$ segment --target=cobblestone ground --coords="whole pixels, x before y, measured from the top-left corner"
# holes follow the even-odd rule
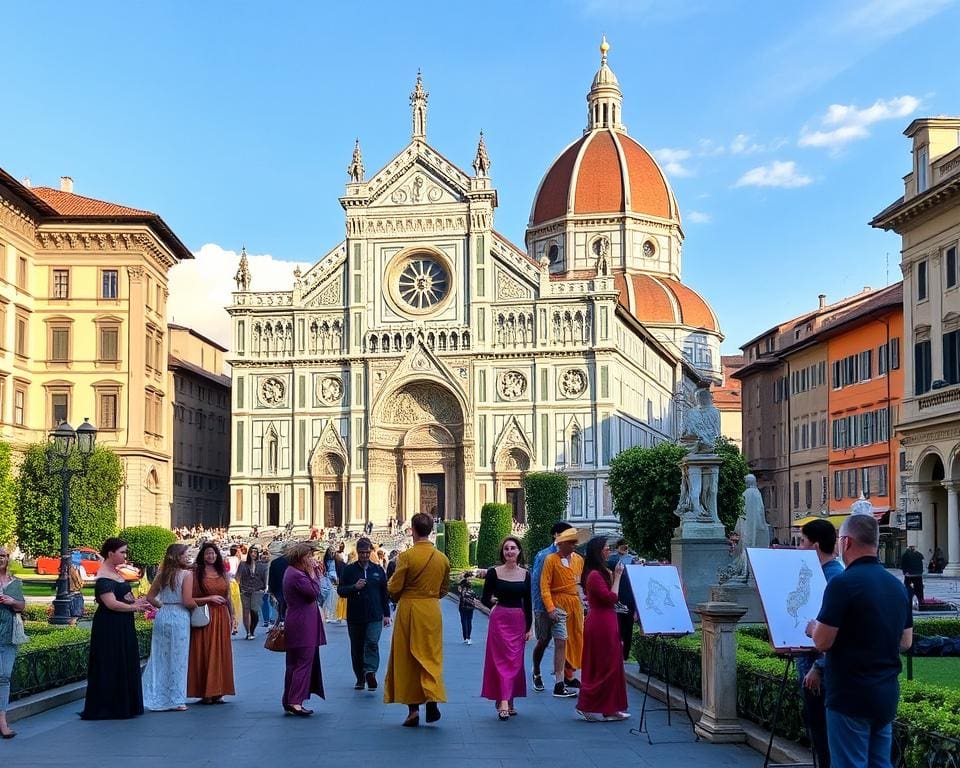
[[[637,726],[642,696],[629,688],[632,718],[622,723],[587,723],[575,718],[575,700],[554,699],[549,692],[535,693],[516,703],[520,714],[506,723],[497,721],[492,703],[479,697],[487,619],[478,612],[475,617],[473,646],[461,644],[456,604],[446,599],[443,604],[445,635],[445,672],[449,703],[442,707],[443,717],[439,723],[414,729],[401,728],[406,707],[382,704],[382,692],[354,692],[345,625],[328,625],[329,644],[320,650],[328,699],[310,701],[316,715],[308,719],[285,717],[280,709],[284,657],[262,648],[263,631],[258,631],[257,642],[234,641],[237,695],[222,706],[193,706],[185,713],[149,713],[132,721],[84,722],[77,717],[83,703],[76,702],[15,723],[18,737],[0,743],[0,764],[36,768],[110,763],[130,767],[300,764],[397,766],[416,760],[422,765],[468,768],[539,766],[558,768],[673,766],[761,766],[763,757],[746,746],[696,743],[687,722],[676,714],[669,729],[663,711],[649,716],[654,745],[629,731]],[[381,655],[386,659],[391,635],[384,632]]]

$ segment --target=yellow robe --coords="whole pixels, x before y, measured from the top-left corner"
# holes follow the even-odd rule
[[[446,696],[442,674],[443,656],[442,617],[438,600],[447,593],[449,586],[450,565],[448,559],[428,541],[421,541],[398,556],[396,570],[388,583],[388,592],[397,605],[393,627],[391,648],[384,684],[384,703],[422,704],[429,701],[446,702]]]
[[[547,613],[559,607],[567,613],[566,625],[567,635],[565,658],[567,666],[574,670],[581,669],[583,642],[584,612],[578,588],[583,568],[583,558],[575,552],[570,555],[570,567],[563,565],[559,553],[552,553],[545,559],[540,581],[541,594]]]

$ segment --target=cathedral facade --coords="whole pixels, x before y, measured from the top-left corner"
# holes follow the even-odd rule
[[[470,173],[456,166],[427,143],[427,94],[419,75],[411,97],[412,135],[408,146],[368,179],[357,142],[343,198],[346,236],[305,273],[295,272],[290,292],[255,292],[244,253],[232,305],[234,387],[232,419],[231,531],[270,526],[361,528],[367,522],[407,521],[417,510],[476,523],[485,501],[510,502],[519,521],[525,520],[522,479],[528,471],[562,470],[570,480],[568,519],[601,528],[617,526],[606,482],[610,461],[620,450],[676,437],[678,403],[694,388],[720,379],[720,325],[705,300],[680,281],[682,232],[679,210],[666,178],[651,155],[629,136],[622,122],[622,95],[603,44],[600,65],[589,93],[587,128],[548,168],[533,203],[524,249],[511,243],[493,228],[498,198],[482,133]]]

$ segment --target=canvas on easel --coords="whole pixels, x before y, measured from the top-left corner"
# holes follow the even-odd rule
[[[625,570],[630,582],[637,607],[642,632],[646,635],[675,635],[693,633],[693,627],[689,610],[686,603],[678,568],[673,565],[627,565]]]
[[[747,552],[751,568],[755,578],[772,645],[775,650],[784,651],[813,649],[813,640],[806,636],[806,628],[809,621],[816,618],[821,608],[826,582],[816,551],[810,550],[749,548]]]

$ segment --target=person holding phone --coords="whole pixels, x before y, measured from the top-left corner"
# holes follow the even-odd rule
[[[624,661],[628,660],[631,650],[634,625],[637,619],[637,606],[630,581],[625,572],[620,581],[618,592],[618,601],[615,608],[622,648],[622,656]],[[607,561],[607,566],[612,572],[618,563],[622,563],[624,567],[634,564],[636,559],[629,551],[629,545],[623,537],[616,541],[616,550]]]

